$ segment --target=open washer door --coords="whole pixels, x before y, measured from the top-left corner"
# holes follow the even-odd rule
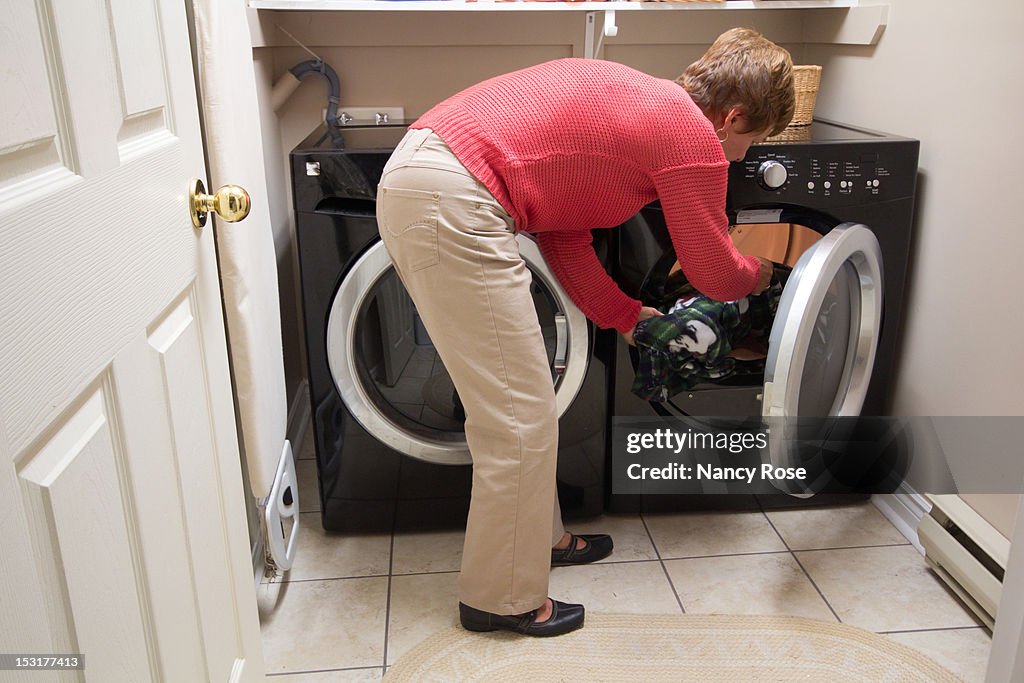
[[[873,233],[864,225],[845,223],[832,230],[800,257],[783,291],[770,337],[761,414],[770,424],[767,457],[774,467],[797,467],[801,465],[801,449],[797,446],[798,426],[796,420],[771,418],[850,417],[859,415],[868,389],[880,332],[882,305],[882,264],[880,247]],[[773,482],[777,489],[795,497],[810,498],[814,493],[783,482]],[[810,482],[811,490],[818,490],[824,482]]]
[[[374,438],[403,454],[432,463],[459,465],[472,463],[451,381],[422,329],[416,330],[413,305],[397,276],[383,242],[375,242],[347,272],[334,297],[328,318],[326,339],[328,363],[337,389],[350,413]],[[581,311],[574,305],[544,261],[537,244],[523,233],[517,236],[520,253],[533,275],[532,291],[547,350],[560,418],[573,403],[586,377],[591,345],[589,323]]]
[[[879,338],[882,308],[882,263],[880,245],[871,230],[860,224],[844,223],[831,230],[800,257],[789,278],[781,297],[769,340],[762,408],[763,417],[855,416],[861,411],[868,388]]]

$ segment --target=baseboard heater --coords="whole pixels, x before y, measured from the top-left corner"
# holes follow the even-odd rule
[[[957,495],[927,495],[933,509],[921,521],[918,528],[918,537],[925,550],[927,563],[978,616],[991,630],[994,624],[1010,547],[1010,542],[989,522]]]

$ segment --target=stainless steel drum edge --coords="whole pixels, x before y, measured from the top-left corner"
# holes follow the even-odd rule
[[[766,390],[764,394],[763,416],[795,416],[805,356],[813,326],[808,325],[808,316],[817,314],[828,286],[846,261],[851,261],[856,271],[862,294],[858,323],[851,327],[858,332],[854,342],[854,360],[847,375],[847,390],[843,399],[834,412],[840,415],[855,415],[859,413],[866,395],[876,348],[881,315],[882,292],[881,253],[877,240],[868,228],[860,224],[846,223],[835,228],[802,255],[792,272],[779,304],[769,341],[769,350],[765,373]],[[794,325],[793,316],[798,316],[800,322]]]
[[[337,389],[346,407],[364,429],[380,441],[397,451],[428,462],[454,465],[471,463],[469,449],[464,439],[447,442],[427,440],[399,428],[377,409],[357,378],[353,331],[366,296],[376,282],[393,266],[383,242],[377,242],[368,249],[348,271],[332,302],[328,316],[326,341],[328,364]],[[544,261],[535,242],[522,234],[517,236],[520,253],[534,274],[540,276],[544,284],[557,300],[568,321],[568,354],[566,367],[556,387],[556,401],[559,418],[569,408],[582,386],[589,361],[589,337],[587,319],[570,300]]]
[[[368,249],[347,273],[332,302],[328,317],[326,342],[329,367],[337,389],[346,407],[364,429],[384,444],[400,452],[439,464],[469,464],[471,460],[465,440],[448,444],[427,441],[398,428],[377,410],[359,381],[355,366],[354,331],[363,304],[369,291],[392,264],[383,242],[377,242]]]
[[[546,286],[556,298],[567,321],[568,344],[566,368],[556,388],[556,402],[559,418],[563,415],[572,404],[582,387],[589,363],[590,348],[589,339],[589,325],[585,316],[572,301],[562,287],[544,259],[536,242],[523,233],[518,233],[517,238],[520,254],[529,265],[534,274],[540,276]]]

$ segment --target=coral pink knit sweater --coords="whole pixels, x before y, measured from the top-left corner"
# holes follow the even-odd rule
[[[577,306],[599,326],[626,332],[636,324],[641,304],[621,291],[600,264],[591,244],[590,229],[618,226],[656,198],[661,201],[670,235],[685,275],[704,295],[721,300],[733,300],[750,294],[758,282],[758,260],[738,254],[729,236],[725,205],[728,164],[711,123],[678,83],[653,77],[619,64],[600,60],[560,59],[489,79],[455,95],[428,111],[411,127],[433,129],[513,217],[517,229],[535,234],[548,264]]]

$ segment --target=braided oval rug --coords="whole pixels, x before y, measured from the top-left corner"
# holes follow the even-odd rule
[[[900,682],[943,683],[963,680],[922,653],[900,643],[856,627],[798,617],[723,615],[628,615],[588,614],[585,628],[557,638],[527,638],[504,632],[478,634],[454,627],[435,633],[399,659],[383,679],[388,683],[447,681],[558,681],[588,683],[600,681],[673,682],[782,682],[871,683]]]

